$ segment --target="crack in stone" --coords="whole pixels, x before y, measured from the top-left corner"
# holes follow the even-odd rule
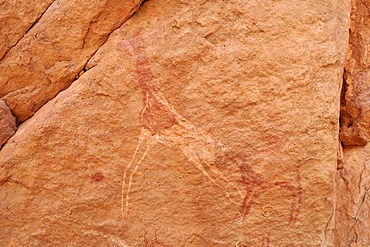
[[[87,72],[95,66],[88,68],[86,68],[86,66],[96,54],[100,49],[101,47],[105,45],[105,44],[108,40],[111,34],[118,29],[128,21],[139,9],[142,3],[143,2],[139,2],[133,9],[133,10],[130,14],[123,22],[120,26],[113,30],[108,34],[107,34],[105,39],[104,41],[96,50],[85,63],[82,67],[82,69],[75,74],[80,76],[81,72],[85,73]],[[64,91],[68,89],[79,77],[76,78],[76,79],[71,82],[69,86],[64,89],[60,91],[52,98],[43,104],[39,109],[50,101],[54,99],[59,93]],[[33,114],[36,114],[37,110],[36,112]]]
[[[361,2],[365,7],[366,8],[367,8],[370,13],[370,9],[368,5],[367,7],[367,4],[362,0],[360,0]]]
[[[370,190],[370,186],[369,188],[366,188],[366,186],[364,186],[365,190],[365,192],[362,197],[360,204],[354,217],[352,218],[355,219],[357,221],[359,217],[359,214],[364,203],[366,199],[366,197]],[[365,170],[367,169],[367,165],[365,161],[363,169],[361,170],[359,183],[358,184],[358,189],[361,194],[362,188],[361,190],[362,185],[361,187],[364,178],[363,178]]]
[[[327,232],[332,230],[334,229],[328,229],[331,222],[333,220],[334,214],[335,211],[334,210],[331,214],[329,219],[325,225],[324,232],[325,239],[328,239]]]
[[[85,73],[89,71],[91,69],[95,67],[96,66],[94,66],[87,68],[86,66],[97,53],[106,43],[113,32],[114,32],[123,26],[129,19],[133,17],[135,13],[139,10],[143,3],[144,3],[148,0],[142,0],[144,1],[140,1],[133,9],[133,10],[123,22],[123,23],[109,33],[106,37],[104,41],[96,50],[85,63],[82,68],[77,74],[78,75],[80,75],[81,72]],[[83,40],[83,47],[85,44],[85,39],[87,36],[89,32],[89,30],[92,24],[96,23],[94,22],[95,21],[91,22],[89,27]],[[67,88],[59,92],[58,94],[63,91],[68,89],[79,77],[77,77]],[[102,14],[100,13],[97,18]],[[49,100],[49,101],[53,99],[53,98]],[[55,95],[54,99],[56,97]],[[45,105],[47,103],[46,101]]]
[[[361,186],[363,178],[363,175],[366,169],[366,163],[365,163],[363,168],[360,173],[360,179],[358,185],[358,190],[361,191]]]
[[[11,50],[19,44],[19,43],[30,31],[39,21],[44,15],[46,12],[56,0],[55,0],[50,4],[49,4],[41,14],[36,19],[27,30],[22,36],[22,37],[19,38],[16,43],[7,49],[7,50],[1,58],[0,56],[0,62],[4,59]]]
[[[122,27],[128,20],[134,16],[134,15],[140,8],[144,2],[147,2],[147,0],[142,0],[144,1],[140,1],[135,7],[134,6],[131,12],[128,16],[123,22],[123,23],[106,35],[106,39],[104,41],[89,58],[82,67],[82,69],[75,74],[77,75],[75,78],[66,88],[58,92],[54,97],[50,99],[40,106],[38,110],[34,112],[34,114],[29,118],[27,119],[30,119],[45,105],[49,102],[54,99],[62,92],[66,90],[79,79],[82,74],[86,73],[91,69],[95,67],[96,66],[94,66],[87,68],[86,66],[101,48],[108,41],[111,34],[115,31]],[[3,147],[8,143],[6,142],[1,146],[0,151],[1,151]],[[16,125],[18,126],[23,122],[21,122]],[[16,131],[12,136],[16,134],[18,132]],[[14,114],[11,110],[11,112],[14,117]],[[46,9],[43,13],[43,15],[46,11]],[[49,5],[48,9],[51,6]],[[53,3],[56,1],[58,0],[55,0]],[[41,19],[41,18],[42,17],[38,18]]]
[[[366,197],[370,190],[370,188],[366,188],[368,189],[365,189],[365,192],[363,196],[359,206],[355,215],[353,218],[355,221],[358,221],[359,217],[359,214],[364,203],[366,199]]]
[[[8,175],[5,179],[0,180],[0,186],[1,186],[7,183],[12,183],[17,184],[29,190],[31,190],[30,188],[21,181],[12,177],[12,175]]]
[[[354,229],[357,223],[358,225],[359,221],[359,214],[363,204],[364,203],[366,199],[366,195],[370,192],[370,188],[368,188],[365,193],[363,197],[360,205],[354,217],[351,218],[355,221],[354,222],[350,228],[347,232],[347,233],[343,235],[342,239],[348,236],[352,231],[355,236],[355,240],[354,238],[351,242],[352,243],[354,242],[357,243],[358,237],[358,233]]]
[[[355,221],[348,231],[344,234],[340,240],[345,239],[352,231],[358,222],[356,219]],[[356,236],[356,231],[354,231],[354,232]],[[353,240],[352,241],[353,243]]]
[[[356,224],[358,224],[360,219],[359,216],[360,213],[363,205],[366,200],[367,195],[370,191],[370,186],[369,188],[365,188],[365,192],[362,197],[360,204],[357,209],[355,214],[352,218],[354,221],[352,225],[346,233],[339,239],[341,240],[346,238],[352,232],[355,236],[353,237],[355,238],[351,240],[351,243],[357,243],[358,238],[358,234],[354,228],[355,228]],[[362,170],[360,176],[360,180],[358,186],[358,187],[361,192],[361,186],[363,174],[366,169],[366,163],[365,166]],[[342,179],[348,183],[348,182],[341,174]]]
[[[2,149],[15,134],[16,133],[18,129],[16,125],[16,129],[12,135],[1,145],[0,146],[0,153]],[[7,104],[5,100],[4,101],[4,102],[8,108],[13,117],[16,119],[16,115],[15,117],[11,110],[9,106]],[[0,181],[0,185],[2,185],[1,183],[1,179]]]
[[[147,2],[147,0],[142,0],[144,1],[141,1],[136,5],[128,16],[123,22],[120,26],[113,30],[109,33],[104,41],[94,53],[92,54],[83,67],[83,69],[85,69],[87,71],[94,67],[96,67],[95,66],[88,68],[86,68],[86,66],[97,53],[104,44],[108,41],[111,34],[115,31],[122,27],[127,21],[133,17],[138,10],[139,10],[143,3]],[[86,37],[88,34],[89,33],[86,33]],[[93,23],[94,22],[90,23],[93,24]]]
[[[347,178],[345,178],[345,176],[341,173],[344,172],[345,168],[342,168],[339,172],[340,178],[344,181],[347,191],[349,191],[349,182]]]
[[[90,30],[92,25],[98,22],[100,18],[100,17],[102,14],[102,12],[98,13],[94,19],[90,21],[89,25],[84,36],[82,41],[82,45],[81,49],[83,50],[85,47],[86,41],[88,40],[86,40],[91,30]],[[110,34],[109,32],[108,36],[108,38]],[[98,48],[99,49],[101,46]]]

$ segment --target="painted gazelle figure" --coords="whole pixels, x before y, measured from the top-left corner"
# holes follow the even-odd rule
[[[299,171],[299,166],[296,166],[295,173],[296,180],[294,185],[289,181],[278,181],[273,177],[267,178],[258,173],[254,171],[245,156],[241,154],[233,154],[232,156],[227,158],[240,168],[241,176],[242,181],[245,186],[245,195],[240,207],[240,214],[245,218],[250,212],[252,206],[257,198],[261,196],[266,192],[275,188],[281,189],[290,196],[291,200],[290,212],[288,222],[289,225],[293,225],[295,222],[298,216],[302,202],[302,196],[303,190],[301,186],[301,177]]]
[[[145,45],[144,40],[141,34],[137,34],[126,40],[121,41],[119,45],[120,49],[126,49],[132,53],[136,61],[136,70],[140,87],[142,94],[143,108],[140,114],[141,124],[141,130],[137,145],[133,155],[123,174],[122,185],[122,198],[121,211],[124,218],[128,216],[130,190],[133,177],[152,146],[157,143],[161,143],[168,146],[175,146],[180,149],[189,162],[193,164],[213,183],[223,189],[226,196],[233,204],[240,208],[240,214],[244,217],[249,214],[251,206],[256,198],[268,190],[274,187],[281,188],[288,191],[292,199],[291,212],[289,222],[294,222],[298,214],[301,201],[302,190],[300,186],[300,178],[298,175],[298,186],[294,186],[289,182],[276,182],[265,179],[262,175],[254,172],[251,166],[247,161],[244,155],[233,153],[226,149],[223,144],[207,132],[196,126],[179,114],[164,96],[156,85],[145,50]],[[216,158],[217,153],[232,162],[239,167],[241,174],[241,180],[245,187],[243,193],[238,189],[237,185],[226,176],[215,166]]]
[[[128,211],[130,191],[133,176],[151,148],[156,143],[161,143],[168,146],[175,146],[180,148],[185,157],[201,171],[210,181],[224,190],[227,197],[230,201],[236,205],[243,199],[243,193],[237,189],[236,185],[229,180],[219,169],[214,166],[217,151],[218,152],[223,152],[225,148],[218,140],[208,133],[191,123],[177,112],[160,91],[155,82],[145,50],[145,44],[141,34],[136,34],[131,38],[120,43],[121,48],[131,51],[136,61],[136,70],[141,91],[142,92],[143,108],[141,112],[141,130],[137,145],[131,160],[124,171],[122,183],[122,204],[121,209],[123,217],[128,217]]]

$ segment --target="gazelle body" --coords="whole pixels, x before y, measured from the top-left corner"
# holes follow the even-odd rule
[[[145,51],[144,41],[140,35],[136,35],[126,42],[127,49],[131,49],[136,61],[136,69],[139,83],[143,98],[143,108],[141,112],[141,131],[136,149],[130,162],[125,171],[123,176],[122,195],[122,213],[123,217],[127,217],[128,213],[129,199],[129,194],[133,176],[150,149],[150,147],[156,143],[161,143],[168,146],[175,146],[179,148],[187,159],[199,169],[212,182],[225,190],[226,195],[233,204],[238,205],[239,201],[243,199],[243,193],[239,191],[235,185],[218,169],[214,166],[217,153],[225,151],[223,145],[211,135],[193,124],[187,120],[177,112],[164,96],[155,83]]]

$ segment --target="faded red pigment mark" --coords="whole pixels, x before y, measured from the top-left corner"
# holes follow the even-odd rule
[[[142,109],[141,116],[142,126],[147,129],[154,133],[157,133],[163,129],[167,129],[175,125],[179,125],[179,120],[174,111],[169,105],[167,101],[162,94],[154,81],[154,77],[151,71],[149,61],[145,51],[144,41],[139,34],[128,41],[133,49],[133,52],[136,58],[136,70],[141,91],[142,91],[143,99],[142,97],[144,108]]]
[[[97,182],[99,182],[103,180],[104,178],[104,176],[102,172],[98,171],[99,172],[95,172],[91,177],[92,181]]]
[[[145,230],[144,235],[144,247],[171,247],[171,245],[166,244],[162,241],[158,239],[157,235],[157,231],[156,229],[153,240],[147,237],[147,233]]]
[[[288,221],[289,225],[290,224],[294,223],[298,216],[299,212],[302,202],[302,194],[301,179],[298,169],[297,172],[296,182],[294,185],[289,181],[274,181],[270,178],[266,179],[260,174],[253,171],[252,166],[248,162],[246,158],[243,154],[232,154],[227,157],[227,159],[233,162],[239,167],[241,175],[241,179],[245,187],[245,196],[242,202],[240,209],[240,213],[245,219],[249,214],[252,206],[256,199],[260,196],[265,192],[274,188],[280,188],[285,190],[287,194],[291,199],[290,213]]]

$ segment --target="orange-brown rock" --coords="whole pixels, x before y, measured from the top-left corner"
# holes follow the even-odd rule
[[[111,32],[117,28],[135,12],[142,0],[126,1],[113,0],[103,1],[77,1],[63,0],[53,2],[34,27],[26,33],[16,46],[9,51],[7,55],[0,62],[0,97],[3,97],[20,123],[31,116],[44,104],[62,90],[69,86],[72,81],[84,67],[86,63],[94,53],[106,40]]]
[[[20,120],[27,118],[52,95],[60,90],[60,85],[74,77],[71,67],[76,73],[84,67],[86,71],[65,90],[45,104],[29,119],[20,125],[18,130],[0,152],[0,245],[5,246],[302,246],[330,246],[334,245],[335,179],[336,175],[340,89],[348,40],[349,2],[336,0],[318,1],[237,1],[187,1],[151,0],[144,3],[136,14],[114,31],[87,64],[60,62],[50,67],[39,61],[29,60],[38,70],[62,79],[42,84],[40,77],[22,77],[20,70],[5,66],[18,61],[9,54],[3,64],[7,78],[21,77],[30,81],[18,84],[2,84],[17,88],[13,95],[7,87],[5,99],[13,104],[13,110]],[[48,30],[46,19],[68,15],[63,24],[73,17],[85,20],[80,7],[73,1],[66,1],[58,7],[46,12],[37,24]],[[74,46],[78,39],[66,39],[82,32],[80,24],[69,24],[70,36],[61,35],[57,43],[67,47]],[[83,50],[66,49],[77,54],[60,52],[65,56],[89,58]],[[73,16],[64,9],[73,5],[80,9]],[[83,49],[96,50],[100,45],[91,41]],[[25,38],[20,44],[32,48],[35,44]],[[129,9],[125,4],[117,1],[114,8]],[[66,27],[52,25],[53,34]]]
[[[0,99],[0,147],[15,133],[16,129],[16,122],[14,117],[8,107],[4,101]]]
[[[343,150],[343,167],[338,170],[337,185],[337,195],[338,193],[336,212],[336,246],[352,246],[357,247],[368,246],[370,242],[370,202],[369,198],[370,194],[370,146],[369,144],[364,147],[360,147],[356,146],[352,147],[345,147]]]
[[[340,138],[344,145],[366,145],[370,140],[370,54],[370,0],[352,0],[350,28],[350,42],[345,69],[341,113],[341,131]]]
[[[16,45],[17,43],[37,21],[53,1],[54,0],[38,0],[20,1],[16,0],[10,1],[2,1],[0,4],[1,11],[0,12],[0,60],[8,52],[10,48]]]
[[[345,68],[341,107],[341,127],[340,138],[344,146],[339,156],[338,170],[336,188],[337,193],[335,246],[342,246],[361,247],[370,245],[370,217],[369,213],[370,207],[369,195],[370,189],[370,146],[368,143],[370,139],[370,53],[370,1],[366,0],[353,0],[351,9],[350,30],[350,37],[349,48]]]

